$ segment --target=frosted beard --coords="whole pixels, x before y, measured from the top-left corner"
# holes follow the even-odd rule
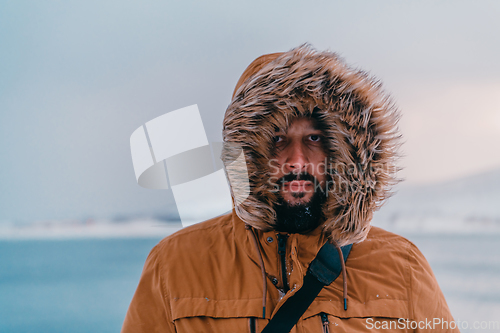
[[[278,193],[278,200],[274,206],[276,214],[276,230],[278,231],[292,233],[305,233],[314,229],[323,221],[323,216],[322,209],[327,197],[326,192],[319,187],[307,203],[299,204],[290,204],[288,201],[284,200],[280,193]],[[302,192],[292,193],[293,198],[301,198],[306,194]],[[317,184],[316,179],[315,178],[313,184]]]

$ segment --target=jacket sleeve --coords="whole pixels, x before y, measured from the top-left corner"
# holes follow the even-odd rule
[[[124,333],[146,333],[161,332],[163,333],[176,332],[171,318],[171,314],[164,278],[161,274],[161,267],[159,255],[159,246],[157,245],[150,253],[147,259],[137,288],[127,312],[121,332]]]
[[[418,248],[412,243],[409,249],[410,273],[410,312],[413,316],[413,320],[417,322],[417,327],[414,332],[459,332],[455,325],[454,319],[452,316],[443,294],[428,262]]]

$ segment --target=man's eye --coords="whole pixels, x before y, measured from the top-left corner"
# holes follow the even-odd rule
[[[280,136],[275,136],[273,139],[274,143],[278,143],[283,141],[283,138]]]
[[[312,135],[309,137],[311,141],[317,142],[321,141],[321,136],[319,135]]]

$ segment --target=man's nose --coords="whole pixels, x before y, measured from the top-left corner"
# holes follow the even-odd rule
[[[289,148],[288,157],[286,162],[290,172],[294,172],[297,173],[302,172],[305,168],[308,161],[305,153],[304,148],[301,143],[293,143]]]

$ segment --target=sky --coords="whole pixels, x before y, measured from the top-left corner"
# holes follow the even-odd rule
[[[146,122],[168,112],[197,103],[210,141],[220,141],[223,115],[239,76],[251,61],[262,54],[288,50],[307,42],[318,49],[335,51],[351,65],[368,71],[382,81],[401,111],[400,130],[403,136],[401,175],[407,184],[429,184],[500,168],[500,63],[500,44],[497,36],[500,29],[500,1],[405,1],[399,0],[301,1],[30,1],[0,1],[0,221],[20,222],[38,220],[101,218],[168,213],[174,204],[171,191],[143,189],[137,185],[132,164],[129,142],[132,132]]]

